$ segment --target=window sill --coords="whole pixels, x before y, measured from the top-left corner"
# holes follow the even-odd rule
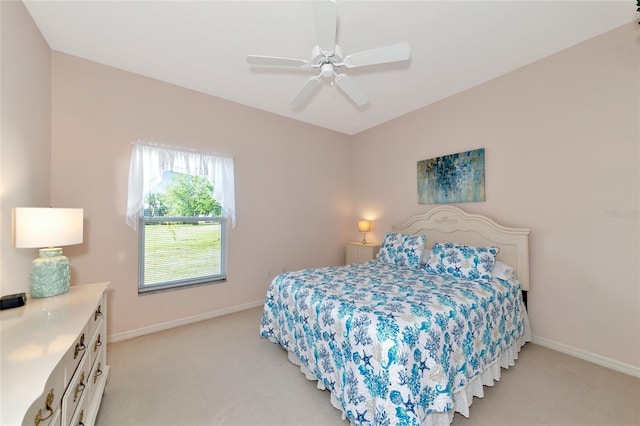
[[[138,296],[147,295],[164,292],[173,291],[192,288],[197,287],[222,283],[226,283],[227,281],[226,277],[222,278],[204,281],[200,282],[188,283],[189,284],[182,283],[162,285],[153,286],[151,285],[146,288],[138,288]]]

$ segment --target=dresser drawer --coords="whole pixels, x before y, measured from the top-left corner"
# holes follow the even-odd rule
[[[62,399],[62,424],[67,425],[69,424],[83,396],[87,391],[89,380],[89,374],[91,367],[88,361],[89,355],[85,354],[82,358],[75,373],[70,382]]]
[[[91,370],[89,376],[89,396],[90,400],[94,400],[94,396],[99,389],[104,389],[104,383],[103,383],[106,379],[106,351],[101,347],[96,356]]]
[[[69,383],[76,371],[76,370],[88,348],[90,336],[88,334],[88,321],[63,358],[63,362],[66,368],[65,377],[65,382]]]
[[[98,328],[94,330],[94,333],[90,342],[87,349],[87,354],[89,357],[89,362],[91,366],[93,365],[98,353],[102,348],[105,343],[105,328],[102,324],[102,320],[100,320]]]
[[[81,398],[75,412],[72,418],[69,423],[63,423],[63,426],[85,426],[87,419],[87,405],[90,400],[85,390]]]

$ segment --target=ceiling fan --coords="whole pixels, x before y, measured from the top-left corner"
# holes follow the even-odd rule
[[[337,10],[337,4],[335,0],[313,0],[317,42],[319,43],[312,49],[310,60],[268,56],[248,55],[247,62],[251,65],[282,66],[287,67],[309,68],[319,70],[318,74],[310,78],[298,93],[291,101],[292,105],[297,107],[304,106],[321,82],[322,78],[331,79],[331,84],[335,83],[357,106],[362,106],[368,103],[368,97],[350,77],[343,73],[337,73],[340,68],[354,68],[386,63],[404,61],[409,59],[411,52],[409,43],[400,43],[364,51],[344,56],[341,47],[336,44]]]

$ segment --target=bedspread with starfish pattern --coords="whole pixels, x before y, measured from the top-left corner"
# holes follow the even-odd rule
[[[260,335],[292,352],[338,400],[346,417],[354,424],[397,425],[420,425],[427,415],[434,412],[446,412],[453,409],[453,394],[499,358],[503,350],[521,339],[525,331],[521,287],[515,276],[509,280],[494,278],[489,282],[479,282],[428,273],[422,268],[412,269],[373,260],[368,262],[337,267],[316,268],[284,273],[274,278],[268,289],[260,329]]]

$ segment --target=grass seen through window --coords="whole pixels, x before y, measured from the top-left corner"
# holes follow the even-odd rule
[[[221,222],[215,222],[200,221],[195,223],[163,222],[145,223],[144,260],[144,285],[150,285],[182,280],[186,277],[204,277],[221,274]]]

